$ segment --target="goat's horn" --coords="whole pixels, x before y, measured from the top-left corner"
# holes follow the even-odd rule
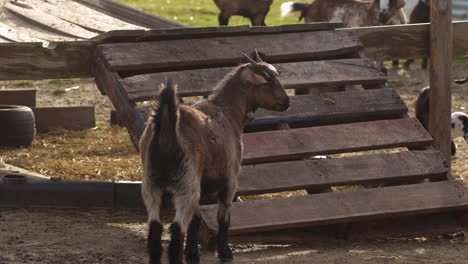
[[[242,53],[248,60],[252,65],[256,65],[258,63],[256,61],[251,58],[246,54],[242,52]]]
[[[259,55],[258,51],[257,50],[256,48],[255,50],[255,54],[257,63],[258,62],[263,62],[263,61]]]

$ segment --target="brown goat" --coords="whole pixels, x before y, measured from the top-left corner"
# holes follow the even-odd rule
[[[299,20],[305,19],[305,22],[343,22],[346,27],[353,27],[372,26],[398,24],[403,24],[407,22],[406,14],[402,8],[405,4],[405,0],[391,0],[385,5],[381,4],[379,0],[371,1],[349,0],[316,0],[311,3],[286,2],[281,5],[281,17],[289,15],[293,12],[300,11],[300,15]]]
[[[199,201],[201,196],[214,193],[218,196],[218,222],[219,228],[217,242],[218,257],[223,261],[232,261],[232,252],[228,245],[228,232],[230,221],[230,208],[237,189],[237,182],[241,167],[242,151],[243,147],[241,138],[245,122],[258,107],[284,112],[289,106],[289,98],[278,78],[278,73],[273,66],[262,61],[257,53],[257,62],[245,55],[251,62],[240,66],[225,76],[218,89],[205,100],[200,101],[191,106],[177,103],[175,89],[169,81],[162,91],[158,101],[154,108],[140,142],[140,148],[144,171],[142,187],[142,195],[148,214],[149,227],[148,244],[150,263],[161,263],[162,248],[161,241],[162,226],[159,213],[163,193],[170,193],[176,211],[175,218],[171,226],[171,241],[169,247],[169,263],[182,263],[183,259],[182,254],[185,234],[187,233],[185,252],[187,263],[199,263],[198,232],[200,222]]]
[[[230,17],[234,15],[239,15],[244,17],[249,18],[253,26],[266,26],[265,22],[265,18],[269,10],[273,0],[213,0],[221,12],[218,17],[219,25],[223,26],[228,24]]]

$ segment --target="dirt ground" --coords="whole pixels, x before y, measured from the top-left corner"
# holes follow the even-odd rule
[[[145,239],[147,233],[146,218],[144,211],[124,210],[117,211],[105,210],[87,211],[77,210],[34,209],[0,209],[0,263],[22,264],[29,263],[146,263]],[[294,245],[275,245],[245,244],[233,245],[234,251],[235,263],[347,263],[351,264],[372,263],[467,263],[468,245],[463,232],[454,236],[420,237],[416,238],[351,241],[316,242]],[[92,80],[74,80],[51,83],[47,81],[34,82],[32,86],[38,88],[38,105],[95,105],[97,112],[97,122],[104,125],[108,123],[111,105],[107,98],[100,95]],[[411,116],[414,116],[413,104],[421,88],[427,85],[429,81],[427,72],[416,69],[409,71],[392,69],[389,73],[390,86],[396,88],[409,107]],[[468,180],[468,145],[458,139],[458,154],[453,163],[454,175]],[[453,86],[453,111],[467,111],[468,104],[468,84]],[[467,77],[468,65],[455,65],[453,74],[455,78]],[[219,263],[213,252],[202,252],[202,263]],[[53,95],[58,89],[80,86],[60,95]],[[1,82],[0,88],[14,88],[13,82]],[[163,241],[167,247],[168,237],[166,233]]]

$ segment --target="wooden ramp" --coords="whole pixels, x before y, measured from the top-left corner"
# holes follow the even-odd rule
[[[407,108],[395,90],[386,86],[386,77],[375,63],[359,56],[362,46],[357,37],[345,31],[333,30],[338,24],[319,23],[270,27],[235,27],[174,29],[148,32],[135,42],[99,45],[97,50],[94,74],[101,92],[108,95],[136,146],[145,125],[148,108],[142,103],[157,95],[159,84],[170,76],[178,85],[180,95],[184,97],[209,95],[219,80],[236,65],[243,62],[242,52],[249,53],[256,48],[282,72],[281,79],[287,89],[299,91],[308,90],[308,94],[291,96],[291,109],[281,113],[264,110],[257,111],[256,120],[246,124],[243,140],[244,144],[243,168],[239,181],[238,195],[246,202],[234,202],[230,232],[235,240],[258,240],[259,236],[266,239],[302,238],[315,228],[330,227],[336,231],[344,224],[353,226],[362,233],[363,227],[385,222],[386,230],[408,232],[408,225],[417,225],[414,221],[424,215],[421,225],[432,231],[449,230],[436,223],[456,224],[450,212],[467,210],[468,206],[468,193],[463,183],[453,179],[439,152],[430,148],[432,138],[416,119],[407,117]],[[206,205],[201,207],[203,222],[203,242],[208,243],[217,233],[216,205]],[[255,195],[306,189],[309,195],[294,197],[257,200]],[[334,155],[328,159],[313,159],[317,155]],[[396,228],[397,223],[410,223]],[[356,186],[347,189],[339,186]]]

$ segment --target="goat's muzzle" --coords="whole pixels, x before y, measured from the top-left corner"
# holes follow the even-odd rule
[[[288,110],[290,106],[290,102],[289,98],[286,102],[277,104],[275,106],[275,110],[283,112],[284,111]]]

